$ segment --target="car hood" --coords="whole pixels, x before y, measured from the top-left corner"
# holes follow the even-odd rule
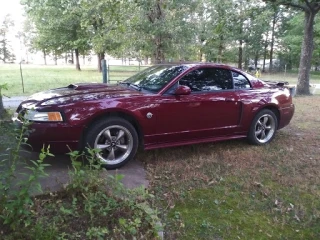
[[[24,108],[29,108],[39,104],[43,106],[50,105],[62,104],[66,104],[78,101],[85,101],[102,99],[113,98],[119,98],[137,96],[142,95],[142,93],[138,91],[124,86],[118,85],[114,85],[99,83],[81,83],[79,84],[70,84],[69,86],[60,88],[53,89],[37,93],[32,95],[26,100],[22,104]]]

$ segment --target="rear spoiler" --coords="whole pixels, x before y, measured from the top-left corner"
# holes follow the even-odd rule
[[[274,85],[280,87],[284,87],[285,85],[289,85],[289,82],[283,81],[277,81],[263,80],[264,82],[270,85]]]

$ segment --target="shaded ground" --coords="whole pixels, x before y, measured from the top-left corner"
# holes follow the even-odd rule
[[[49,176],[41,179],[42,189],[46,191],[56,191],[61,189],[65,185],[69,182],[68,170],[72,168],[70,160],[68,156],[64,155],[58,155],[54,157],[49,157],[43,162],[51,165],[45,169],[45,172],[49,174]],[[125,166],[118,170],[113,170],[103,171],[106,177],[108,173],[113,175],[118,174],[124,175],[122,182],[128,188],[134,188],[142,186],[146,188],[148,187],[148,182],[146,179],[146,175],[145,171],[143,167],[139,161],[134,160],[130,162]],[[25,162],[29,166],[31,166],[30,160],[38,160],[38,153],[30,152],[21,152],[21,163]],[[30,172],[25,168],[26,164],[20,164],[17,172],[24,173]],[[16,180],[17,182],[23,179],[25,177],[20,173]],[[4,156],[1,157],[4,158]]]
[[[145,162],[152,191],[156,196],[156,205],[160,207],[163,219],[166,224],[166,239],[315,239],[320,239],[320,131],[320,97],[316,96],[295,98],[296,110],[294,117],[290,125],[278,132],[276,138],[269,144],[261,147],[249,145],[245,140],[229,141],[217,143],[212,143],[158,150],[142,153],[137,157]]]

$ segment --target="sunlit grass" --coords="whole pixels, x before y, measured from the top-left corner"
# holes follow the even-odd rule
[[[91,66],[82,67],[82,71],[76,71],[74,66],[60,66],[26,65],[22,65],[22,73],[24,85],[24,93],[21,79],[20,66],[16,64],[0,64],[0,84],[4,83],[8,83],[9,90],[4,90],[3,93],[7,96],[13,96],[30,95],[36,92],[58,87],[66,86],[72,83],[91,82],[102,82],[102,74],[97,71],[95,67]],[[109,77],[111,83],[124,80],[141,70],[147,67],[143,66],[119,66],[112,66],[111,64]],[[274,74],[262,73],[261,79],[275,81],[287,81],[291,84],[297,84],[298,75],[295,71],[288,73],[280,73]],[[320,83],[320,74],[317,72],[311,72],[310,83]]]
[[[7,96],[12,96],[29,95],[41,91],[53,88],[66,86],[72,83],[91,82],[102,82],[102,74],[92,67],[83,67],[81,71],[75,70],[74,66],[48,66],[26,65],[22,65],[22,71],[24,86],[24,93],[23,88],[19,65],[0,65],[0,83],[8,83],[8,91],[4,90],[3,93]],[[118,81],[124,80],[136,73],[140,68],[137,66],[110,66],[110,75],[109,75],[111,83],[115,83]],[[146,67],[141,67],[140,70],[142,70]]]

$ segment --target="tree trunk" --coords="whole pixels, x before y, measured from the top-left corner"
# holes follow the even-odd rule
[[[44,49],[43,52],[44,64],[47,65],[46,56],[46,51]]]
[[[80,71],[81,71],[79,59],[79,50],[77,49],[73,50],[75,51],[76,65],[76,69]]]
[[[203,57],[202,46],[199,51],[199,62],[202,62]]]
[[[270,54],[269,69],[270,74],[273,70],[273,55],[274,47],[275,35],[274,37],[275,33],[275,28],[277,17],[277,13],[274,13],[272,25],[271,42],[270,50]]]
[[[71,50],[71,64],[74,64],[74,59],[73,50]]]
[[[0,86],[0,120],[5,112],[4,105],[3,106],[3,101],[2,97],[3,97],[1,92],[2,88],[2,86]]]
[[[155,38],[155,46],[156,48],[154,54],[155,63],[157,64],[165,62],[164,61],[164,55],[162,39],[161,35]]]
[[[156,0],[154,5],[147,14],[147,17],[149,21],[152,25],[156,23],[155,22],[159,21],[164,21],[165,17],[163,10],[164,1],[162,0]],[[155,47],[152,61],[155,63],[160,63],[165,61],[164,54],[164,46],[163,42],[165,38],[161,33],[157,33],[153,40]]]
[[[310,72],[311,66],[311,62],[313,50],[313,36],[314,20],[316,13],[316,12],[309,11],[305,11],[304,30],[304,38],[302,44],[299,71],[297,89],[297,94],[304,95],[308,95],[310,94],[309,83]]]
[[[238,68],[241,69],[242,69],[243,52],[243,46],[242,48],[243,42],[242,38],[240,41],[239,39],[239,45],[238,60]]]
[[[256,51],[255,53],[255,57],[254,62],[256,70],[257,69],[259,57],[259,51]]]
[[[0,120],[1,118],[5,112],[4,106],[3,103],[2,95],[0,93]]]
[[[265,66],[267,55],[268,40],[268,38],[266,38],[264,46],[264,50],[263,63],[262,72],[265,72]]]
[[[83,65],[85,65],[85,55],[83,55]]]
[[[101,60],[105,58],[105,54],[103,53],[99,53],[97,54],[98,62],[98,71],[101,72],[102,72],[102,69]]]
[[[222,61],[223,49],[224,49],[223,45],[224,41],[223,35],[221,35],[219,36],[219,40],[218,55],[218,61],[216,62],[221,63]]]

